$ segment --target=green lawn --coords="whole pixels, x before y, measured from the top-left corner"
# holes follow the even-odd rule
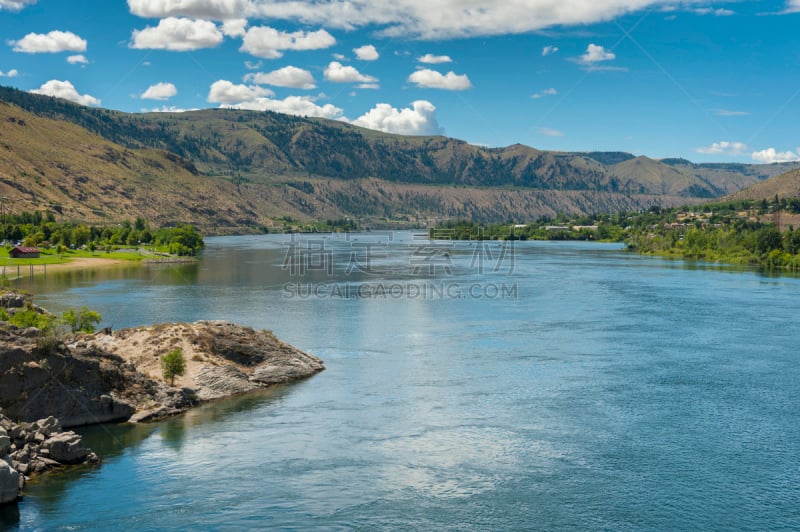
[[[54,250],[41,250],[41,254],[39,258],[19,259],[12,259],[9,255],[9,250],[0,247],[0,266],[56,264],[67,263],[74,259],[81,258],[107,258],[120,260],[139,261],[163,257],[144,250],[135,252],[129,251],[113,251],[109,252],[101,251],[77,250],[68,250],[63,253],[58,253]]]

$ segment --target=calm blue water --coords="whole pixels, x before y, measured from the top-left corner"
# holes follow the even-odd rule
[[[227,319],[274,331],[279,337],[325,359],[328,370],[302,383],[205,406],[180,418],[141,427],[103,427],[87,430],[87,438],[106,461],[101,467],[53,476],[30,488],[19,508],[19,528],[51,530],[206,528],[513,530],[565,528],[654,529],[800,529],[800,372],[797,324],[800,280],[635,256],[614,245],[567,243],[518,243],[511,251],[495,243],[486,248],[427,246],[404,233],[391,238],[300,240],[296,248],[283,236],[213,238],[200,265],[118,270],[50,277],[37,285],[39,304],[56,309],[85,304],[104,313],[104,322],[117,328],[168,320]],[[360,298],[331,293],[348,287],[362,290]]]

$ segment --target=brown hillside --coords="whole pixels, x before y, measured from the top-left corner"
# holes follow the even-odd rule
[[[800,197],[800,169],[785,173],[749,187],[728,196],[723,199],[730,200],[736,200],[749,199],[753,200],[766,199],[773,199],[776,195],[781,198]]]

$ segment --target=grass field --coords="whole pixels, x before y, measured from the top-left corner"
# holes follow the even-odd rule
[[[163,258],[163,255],[157,255],[151,252],[143,250],[139,251],[110,251],[68,250],[62,253],[58,253],[54,250],[41,250],[40,258],[14,259],[9,256],[9,251],[4,248],[0,248],[0,266],[18,266],[53,264],[63,264],[68,263],[75,259],[91,259],[89,258],[124,260],[131,261],[141,261],[146,259]]]

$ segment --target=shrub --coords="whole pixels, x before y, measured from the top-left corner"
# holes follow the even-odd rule
[[[73,333],[80,332],[91,333],[95,331],[95,325],[99,323],[102,318],[100,313],[90,310],[86,307],[82,307],[79,311],[72,309],[67,310],[62,315],[61,319],[70,328]]]
[[[28,308],[28,309],[16,312],[8,321],[12,324],[20,328],[35,327],[42,330],[46,329],[52,324],[52,316],[40,313],[32,308]]]
[[[186,369],[186,362],[181,348],[176,348],[161,357],[161,364],[163,376],[165,380],[169,380],[171,387],[174,383],[175,376],[180,376],[184,374]]]

